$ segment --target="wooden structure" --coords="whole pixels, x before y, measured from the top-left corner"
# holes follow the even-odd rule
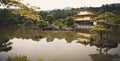
[[[86,9],[81,9],[75,17],[75,23],[79,26],[77,27],[84,28],[90,28],[92,26],[96,25],[96,21],[94,19],[95,15],[93,10],[88,9],[84,8]]]

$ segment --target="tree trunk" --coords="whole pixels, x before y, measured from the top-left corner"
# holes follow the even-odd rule
[[[102,55],[103,51],[102,53],[102,48],[101,46],[99,51],[100,55]]]
[[[103,37],[102,34],[102,30],[100,33],[100,39],[101,41]]]
[[[106,36],[106,40],[110,39],[109,38],[109,33],[107,32]]]
[[[109,32],[107,32],[106,35],[106,40],[110,39],[109,38]],[[107,29],[111,28],[110,27],[110,25],[107,25]]]

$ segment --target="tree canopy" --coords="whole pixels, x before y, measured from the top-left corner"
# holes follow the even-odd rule
[[[118,16],[110,12],[106,12],[101,14],[96,17],[97,22],[105,25],[116,25],[116,23],[118,20]]]
[[[111,30],[113,30],[113,27],[119,24],[117,22],[119,21],[119,17],[116,15],[110,12],[104,12],[106,13],[102,13],[95,18],[97,22],[98,25],[92,27],[91,31],[95,31],[95,32],[99,33],[99,34],[101,37],[102,40],[102,34],[103,32],[106,33],[106,39],[108,40],[109,39],[108,35]]]
[[[4,7],[5,8],[9,8],[11,6],[22,8],[29,8],[24,4],[19,1],[21,0],[1,0],[0,3],[0,5]]]
[[[0,0],[0,5],[3,6],[4,10],[3,8],[1,12],[0,10],[1,17],[0,15],[0,22],[3,24],[0,24],[0,25],[4,25],[6,22],[9,26],[9,24],[12,24],[16,22],[20,22],[24,24],[26,24],[23,22],[30,22],[26,20],[32,20],[33,22],[38,21],[42,20],[41,19],[41,16],[40,16],[38,11],[35,10],[40,8],[36,8],[32,6],[28,6],[28,5],[22,3],[21,0]],[[16,9],[11,10],[13,9],[10,7],[13,7]],[[18,8],[16,8],[14,7],[16,7]]]

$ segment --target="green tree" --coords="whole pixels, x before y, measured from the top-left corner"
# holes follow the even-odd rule
[[[28,6],[20,2],[20,0],[2,0],[0,1],[0,5],[4,7],[4,9],[9,10],[9,8],[10,6],[18,7],[19,9],[17,9],[13,11],[9,11],[12,12],[12,14],[15,14],[10,16],[7,14],[6,13],[9,13],[6,11],[6,13],[5,13],[5,11],[2,14],[4,14],[5,16],[2,15],[3,16],[2,19],[0,21],[4,21],[4,23],[7,23],[7,24],[10,23],[11,24],[11,22],[14,22],[13,20],[10,20],[10,18],[13,18],[14,16],[15,20],[18,20],[17,22],[20,22],[24,24],[24,22],[28,23],[29,21],[27,21],[27,20],[35,20],[33,21],[34,22],[33,24],[35,24],[35,26],[37,21],[40,21],[41,20],[41,16],[39,15],[39,12],[36,11],[37,9],[40,9],[40,8],[36,7],[35,6],[33,7],[33,6],[30,6],[29,7]],[[17,17],[17,18],[22,18],[22,20],[21,19],[17,19],[15,17]],[[9,16],[5,18],[5,16]],[[23,21],[23,20],[26,20],[26,21]],[[3,19],[5,19],[3,20]],[[9,17],[9,18],[8,18]],[[20,20],[20,21],[19,21]]]
[[[20,0],[0,0],[0,5],[7,9],[11,6],[22,8],[29,8],[27,6],[20,2]]]
[[[29,19],[25,21],[24,24],[25,26],[29,26],[33,24],[34,22],[31,20]]]
[[[98,24],[103,26],[105,28],[109,30],[109,31],[113,29],[112,28],[116,25],[117,25],[118,18],[119,17],[114,14],[110,12],[106,12],[104,13],[103,13],[97,16],[96,19]],[[106,37],[107,41],[109,39],[108,34],[109,36],[109,32],[107,32]]]
[[[55,20],[54,16],[52,14],[48,14],[45,20],[50,24],[52,24]]]
[[[39,16],[37,11],[36,13],[32,8],[26,8],[22,9],[19,9],[14,12],[14,14],[22,16],[26,18],[27,19],[35,20],[36,21],[40,21],[41,19],[40,14]]]
[[[104,33],[109,31],[109,30],[100,25],[95,25],[97,26],[93,26],[90,31],[93,32],[95,32],[99,34],[100,35],[100,39],[102,42],[103,36]]]
[[[67,17],[65,20],[65,24],[69,27],[73,26],[74,22],[74,18],[72,17]]]
[[[61,29],[66,26],[64,22],[66,21],[63,19],[59,19],[53,22],[54,27],[55,26],[58,26],[59,28],[60,29]]]
[[[6,25],[6,26],[10,25],[14,25],[17,21],[16,22],[15,17],[12,16],[15,15],[8,10],[6,9],[2,9],[4,10],[0,11],[0,25]]]
[[[44,28],[48,27],[49,23],[43,20],[38,22],[37,21],[37,26],[42,29],[46,29]]]

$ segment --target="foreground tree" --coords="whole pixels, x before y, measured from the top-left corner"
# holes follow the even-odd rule
[[[100,35],[100,39],[102,42],[103,38],[103,34],[109,31],[109,30],[100,25],[95,25],[97,26],[93,26],[90,31],[93,32],[95,32],[99,34]]]
[[[35,26],[37,21],[40,21],[41,19],[40,15],[39,15],[39,12],[35,11],[40,8],[37,7],[37,8],[32,6],[32,7],[29,6],[29,7],[28,6],[20,2],[20,0],[2,0],[0,1],[0,5],[4,7],[5,10],[6,10],[6,12],[5,11],[2,14],[4,14],[4,16],[3,15],[1,16],[2,17],[2,19],[0,19],[0,21],[6,22],[5,23],[8,22],[9,23],[10,22],[10,25],[13,20],[16,20],[16,21],[26,25],[28,25],[28,22],[30,23],[30,21],[27,21],[27,20],[32,20],[31,24],[33,22],[33,24],[35,24]],[[11,11],[9,10],[10,7],[17,7],[14,11]],[[11,12],[9,14],[11,14],[8,16],[8,14],[5,13],[9,13],[7,11]],[[13,18],[14,17],[14,19],[11,20],[10,18]],[[7,16],[6,19],[5,16]],[[12,15],[10,16],[10,15]],[[8,17],[10,17],[8,18]],[[19,9],[18,8],[19,8]],[[3,17],[2,16],[3,16]],[[17,17],[17,18],[16,18]],[[22,19],[21,19],[22,18]],[[25,23],[24,23],[25,22]]]
[[[100,25],[109,30],[107,33],[106,31],[106,38],[108,41],[109,37],[108,38],[109,35],[109,31],[113,29],[114,26],[119,24],[116,23],[119,21],[118,16],[117,16],[114,14],[110,12],[106,12],[104,13],[103,13],[97,16],[96,18],[98,25]]]
[[[20,2],[22,0],[0,0],[0,5],[4,7],[3,8],[7,9],[11,7],[12,6],[22,8],[28,8],[26,5]]]

